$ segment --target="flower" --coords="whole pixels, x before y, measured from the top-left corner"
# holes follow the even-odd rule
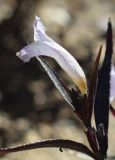
[[[87,87],[86,78],[84,73],[82,69],[78,63],[72,55],[61,46],[58,44],[47,35],[45,31],[45,28],[42,23],[39,17],[36,16],[35,18],[34,25],[34,42],[26,46],[20,50],[17,54],[17,56],[25,62],[28,62],[32,57],[45,56],[51,57],[55,59],[57,62],[62,68],[71,78],[75,84],[80,90],[82,94],[87,94]]]
[[[111,75],[110,88],[110,102],[112,102],[115,98],[115,66],[112,66],[111,71]]]

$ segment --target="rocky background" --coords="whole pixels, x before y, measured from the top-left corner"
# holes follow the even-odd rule
[[[111,17],[114,33],[115,33],[115,0],[94,0],[96,1],[88,0],[38,0],[0,0],[0,146],[9,146],[51,138],[66,138],[78,141],[87,144],[81,125],[74,115],[71,109],[62,98],[43,69],[37,61],[36,59],[32,59],[31,62],[25,64],[16,57],[16,52],[28,43],[33,42],[33,22],[35,15],[40,16],[47,29],[47,33],[57,42],[67,49],[79,62],[86,74],[88,80],[95,57],[101,44],[103,44],[103,54],[105,47],[105,38],[108,18]],[[83,155],[70,151],[59,152],[58,149],[38,149],[40,150],[35,150],[5,155],[0,157],[3,160],[42,160],[58,160],[90,159]],[[115,157],[115,152],[114,136],[115,128],[115,121],[110,112],[109,148],[108,155]],[[56,62],[51,59],[48,59],[58,73],[70,87],[73,85],[69,78],[60,68]],[[115,54],[114,53],[113,60],[114,61]]]

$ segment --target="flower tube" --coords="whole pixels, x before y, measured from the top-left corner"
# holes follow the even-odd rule
[[[36,16],[35,18],[34,25],[34,42],[28,45],[23,48],[18,52],[17,51],[17,56],[25,62],[29,62],[32,57],[45,56],[51,57],[57,61],[57,62],[66,73],[68,74],[75,84],[80,90],[82,94],[87,94],[87,84],[85,75],[82,69],[78,63],[72,55],[61,46],[58,44],[53,40],[46,34],[45,29],[39,17]]]

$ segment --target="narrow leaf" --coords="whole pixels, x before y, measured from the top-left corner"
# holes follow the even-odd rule
[[[73,108],[74,108],[72,104],[72,100],[70,96],[70,92],[69,94],[70,91],[65,85],[64,83],[54,70],[44,59],[40,57],[36,57],[37,59],[41,64],[45,70],[55,86],[58,90],[59,92],[69,105]]]
[[[92,112],[93,109],[95,96],[97,85],[98,74],[99,62],[102,50],[102,45],[100,48],[94,64],[90,79],[89,87],[88,100],[88,105],[85,106],[87,106],[87,110],[86,108],[88,115],[88,121],[91,122]]]
[[[90,149],[86,146],[80,143],[70,140],[59,139],[55,139],[53,140],[46,140],[38,142],[26,144],[18,146],[11,147],[7,148],[0,148],[0,154],[10,153],[15,152],[23,151],[33,149],[43,148],[52,147],[56,147],[61,148],[62,151],[62,148],[70,149],[76,151],[83,153],[97,160],[96,157]]]
[[[104,153],[106,157],[107,146],[108,148],[107,136],[108,132],[109,116],[109,109],[110,105],[109,101],[110,93],[110,80],[111,62],[113,50],[112,35],[112,28],[110,20],[108,23],[107,37],[106,42],[106,48],[104,60],[98,76],[97,93],[96,91],[95,105],[94,110],[95,108],[95,119],[97,130],[97,131],[100,137],[99,129],[101,125],[102,126],[101,129],[103,134],[101,134],[100,143],[100,149],[103,155]]]
[[[110,103],[109,105],[110,89],[110,78],[111,62],[112,57],[113,49],[112,51],[113,46],[112,41],[112,27],[110,21],[108,24],[107,38],[106,43],[106,48],[105,57],[101,68],[98,76],[98,82],[96,95],[95,102],[95,117],[97,128],[100,123],[104,125],[105,130],[108,132],[108,117],[109,107]]]

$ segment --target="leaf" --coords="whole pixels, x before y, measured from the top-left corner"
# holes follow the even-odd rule
[[[112,27],[110,21],[108,24],[107,38],[106,43],[106,48],[105,57],[101,68],[98,76],[98,82],[96,95],[95,102],[95,118],[97,127],[99,126],[97,125],[101,123],[104,124],[104,127],[107,132],[108,130],[108,117],[109,107],[110,103],[109,105],[110,88],[110,76],[111,64],[112,52],[113,54],[112,46],[113,48],[112,41]]]
[[[37,59],[41,64],[45,70],[55,86],[58,90],[59,92],[69,105],[74,109],[72,102],[72,100],[69,92],[71,91],[66,87],[64,83],[54,70],[44,59],[40,57],[36,57]]]
[[[31,143],[18,146],[11,147],[7,148],[0,148],[0,154],[10,153],[15,152],[23,151],[33,149],[43,148],[52,147],[56,147],[61,148],[62,151],[62,148],[65,148],[80,152],[85,154],[91,157],[96,160],[99,160],[95,158],[97,158],[89,148],[83,144],[70,140],[60,139],[55,139],[53,140],[46,140],[38,142]]]
[[[106,154],[108,146],[107,142],[108,144],[107,136],[108,132],[109,116],[109,110],[110,102],[109,104],[110,90],[110,78],[111,62],[113,50],[112,35],[112,26],[110,20],[108,23],[107,37],[106,40],[106,48],[104,60],[98,76],[98,80],[96,96],[95,100],[94,109],[95,119],[98,137],[100,137],[99,140],[101,153],[105,155],[106,157]],[[100,133],[100,129],[101,130],[103,134]]]
[[[89,87],[88,98],[88,104],[86,105],[87,109],[86,109],[88,116],[88,120],[90,124],[91,122],[92,112],[94,104],[95,96],[97,85],[98,74],[99,62],[102,50],[102,45],[100,48],[94,64],[90,79]]]

